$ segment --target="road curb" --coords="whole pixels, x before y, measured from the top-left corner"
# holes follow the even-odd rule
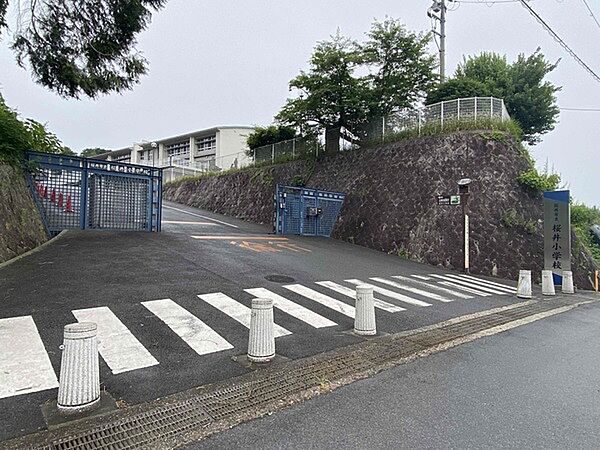
[[[41,432],[1,443],[0,448],[12,449],[29,448],[59,449],[150,448],[171,448],[198,440],[251,419],[256,418],[378,373],[389,368],[478,339],[505,331],[597,301],[583,297],[570,296],[538,301],[534,300],[459,317],[434,325],[406,332],[378,337],[322,354],[259,370],[222,382],[193,389],[145,404],[79,422],[58,430]]]
[[[57,235],[49,239],[49,240],[38,246],[7,261],[0,263],[0,269],[4,268],[22,259],[38,252],[62,238],[66,233],[67,235],[68,230],[63,230]]]

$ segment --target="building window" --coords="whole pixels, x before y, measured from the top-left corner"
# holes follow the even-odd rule
[[[183,141],[177,143],[166,145],[165,146],[168,156],[172,157],[179,156],[188,156],[190,152],[190,145],[189,140]]]
[[[199,138],[195,138],[196,146],[198,152],[203,152],[211,150],[216,151],[216,135],[212,135],[207,137]]]

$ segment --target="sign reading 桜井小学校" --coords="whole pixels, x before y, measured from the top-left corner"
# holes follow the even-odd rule
[[[562,282],[562,277],[563,271],[571,271],[571,238],[570,215],[570,193],[567,189],[566,191],[550,191],[544,193],[544,269],[553,271],[554,284],[559,286]]]

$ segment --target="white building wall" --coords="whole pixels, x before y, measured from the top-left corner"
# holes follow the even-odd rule
[[[252,158],[250,158],[244,153],[248,148],[246,141],[248,136],[254,129],[249,128],[221,128],[217,133],[217,141],[216,164],[223,170],[227,170],[234,167],[243,167],[252,163]]]

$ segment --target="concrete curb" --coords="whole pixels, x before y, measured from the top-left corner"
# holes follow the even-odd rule
[[[1,269],[10,265],[13,263],[40,251],[51,244],[56,242],[67,234],[68,230],[63,230],[57,235],[51,238],[47,241],[37,247],[19,255],[7,261],[0,263],[0,269]]]

